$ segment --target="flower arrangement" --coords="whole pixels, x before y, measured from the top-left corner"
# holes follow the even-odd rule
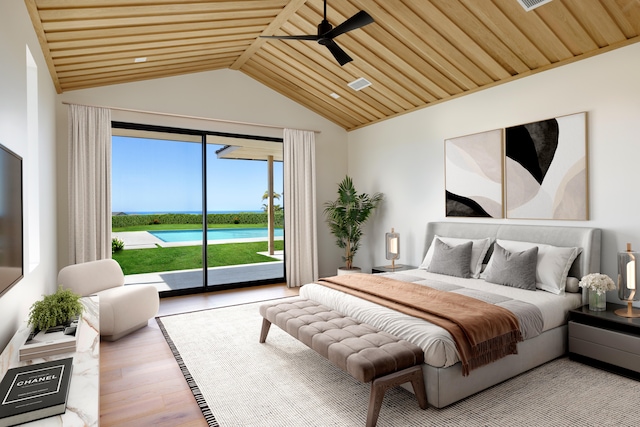
[[[599,296],[607,291],[616,289],[615,283],[608,275],[599,273],[592,273],[585,276],[580,280],[579,285],[582,289],[583,288],[595,291]]]

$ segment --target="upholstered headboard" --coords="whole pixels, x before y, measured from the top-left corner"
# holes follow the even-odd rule
[[[575,260],[569,272],[570,276],[580,278],[589,273],[600,272],[601,234],[601,230],[597,228],[530,225],[495,224],[487,223],[439,222],[430,222],[427,226],[427,231],[425,253],[432,241],[434,236],[466,238],[473,239],[486,238],[512,240],[547,244],[556,246],[571,247],[582,247],[582,252]]]

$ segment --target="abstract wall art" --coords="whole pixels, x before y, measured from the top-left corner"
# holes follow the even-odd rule
[[[503,218],[503,168],[502,129],[489,131],[445,140],[445,181],[446,217],[480,217]]]
[[[507,218],[524,219],[588,220],[586,121],[586,112],[505,128],[505,205]]]

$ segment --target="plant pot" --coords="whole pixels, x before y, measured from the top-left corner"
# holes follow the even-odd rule
[[[357,267],[353,267],[350,269],[345,268],[347,267],[339,267],[337,271],[337,275],[359,274],[363,273],[362,272],[361,268]]]

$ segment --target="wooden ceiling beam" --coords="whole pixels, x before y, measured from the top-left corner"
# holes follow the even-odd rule
[[[252,39],[250,35],[242,35],[234,36],[208,37],[202,38],[169,40],[145,43],[133,43],[121,45],[113,45],[73,49],[55,50],[51,52],[54,59],[78,56],[102,54],[109,54],[119,52],[128,52],[136,57],[145,55],[139,55],[138,52],[156,49],[174,49],[191,48],[195,46],[199,46],[203,48],[209,48],[217,46],[246,46],[250,44]]]
[[[200,14],[152,16],[128,17],[113,19],[94,19],[63,21],[43,21],[43,27],[45,32],[68,31],[109,28],[120,28],[167,24],[207,22],[221,21],[243,19],[250,19],[258,17],[262,17],[273,19],[274,16],[271,10],[258,10],[254,11],[222,12]]]
[[[265,11],[270,14],[275,10],[279,9],[286,3],[282,0],[244,0],[246,1],[227,2],[223,1],[195,2],[180,2],[176,1],[162,4],[151,4],[141,5],[136,2],[129,2],[129,5],[116,5],[112,4],[90,7],[61,7],[49,9],[41,8],[40,13],[41,19],[45,22],[58,21],[74,21],[107,19],[114,20],[121,18],[131,18],[140,17],[145,18],[150,16],[159,17],[187,15],[234,13]]]
[[[109,85],[116,84],[129,83],[157,78],[161,78],[189,74],[197,72],[210,71],[217,69],[223,69],[228,68],[228,62],[220,64],[220,65],[214,69],[210,64],[201,68],[195,67],[188,69],[181,68],[165,70],[167,69],[158,70],[157,72],[140,74],[138,73],[127,75],[125,79],[121,76],[117,77],[108,77],[97,79],[88,79],[78,82],[63,85],[63,91],[75,90]]]
[[[270,17],[260,17],[262,18],[218,21],[153,25],[133,27],[122,27],[117,29],[105,28],[86,30],[47,32],[47,41],[52,42],[91,39],[97,39],[113,37],[139,36],[150,35],[159,35],[192,31],[233,29],[235,28],[252,29],[257,35],[270,21]]]
[[[171,42],[187,40],[223,40],[250,39],[255,38],[256,27],[242,27],[238,28],[227,28],[212,30],[186,31],[184,32],[166,32],[162,34],[152,34],[129,36],[103,37],[58,41],[49,41],[49,45],[52,50],[67,50],[83,48],[90,48],[119,45],[128,45],[146,43],[152,43],[166,41]]]
[[[146,67],[132,68],[128,68],[116,70],[97,69],[90,73],[79,74],[68,76],[62,80],[67,84],[75,82],[91,80],[97,80],[115,77],[134,76],[139,77],[145,75],[154,75],[160,72],[171,72],[175,70],[195,70],[202,71],[218,69],[233,61],[235,57],[230,57],[226,58],[206,59],[204,60],[191,62],[186,68],[182,63],[172,64],[151,64]]]
[[[234,52],[230,52],[226,56],[221,54],[215,56],[207,55],[201,55],[188,57],[149,61],[141,63],[124,63],[107,65],[87,64],[88,66],[84,68],[75,67],[65,70],[60,69],[58,73],[60,79],[65,80],[68,78],[76,76],[124,72],[144,72],[150,69],[168,66],[183,66],[187,68],[191,66],[195,66],[205,62],[220,61],[225,62],[234,61],[238,54]]]
[[[53,59],[56,66],[69,64],[81,64],[93,61],[106,60],[128,60],[132,62],[138,57],[145,57],[149,59],[157,56],[170,55],[180,56],[191,55],[195,52],[212,52],[210,51],[228,52],[230,48],[235,51],[242,50],[249,44],[239,45],[234,42],[228,42],[226,43],[217,43],[213,45],[195,45],[171,47],[167,47],[159,49],[151,49],[137,50],[133,52],[117,52],[65,57]]]

